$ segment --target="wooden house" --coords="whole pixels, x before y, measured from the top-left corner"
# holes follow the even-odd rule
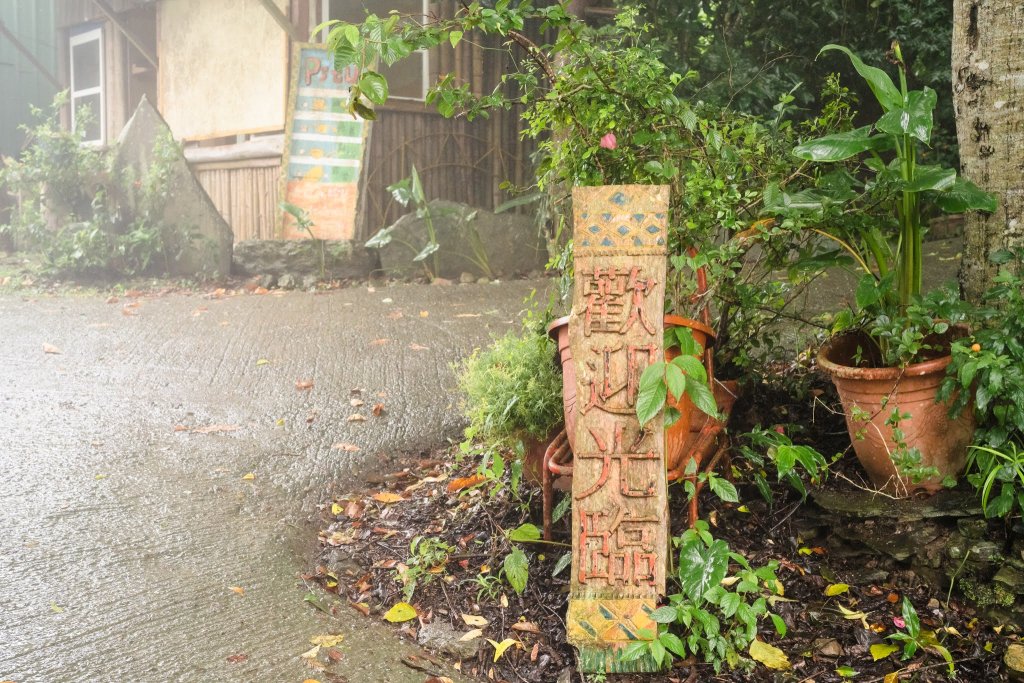
[[[59,79],[69,90],[72,104],[88,104],[93,114],[87,137],[97,145],[113,142],[144,94],[155,105],[185,148],[190,164],[215,205],[233,229],[236,241],[278,238],[282,164],[293,46],[310,40],[310,31],[327,18],[358,21],[368,7],[380,16],[392,8],[404,14],[441,15],[455,12],[458,0],[55,0]],[[389,75],[393,97],[378,110],[364,159],[362,212],[353,238],[364,239],[405,212],[392,201],[387,186],[409,175],[412,164],[419,170],[428,197],[453,200],[488,209],[508,198],[498,187],[503,180],[525,184],[532,176],[530,143],[519,140],[518,112],[514,110],[475,122],[445,119],[424,104],[424,94],[440,73],[454,72],[480,94],[493,90],[508,59],[507,53],[465,40],[455,49],[446,46],[416,54],[394,67]],[[75,116],[73,108],[67,115],[70,124]]]

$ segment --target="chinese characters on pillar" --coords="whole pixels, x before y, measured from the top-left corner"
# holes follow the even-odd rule
[[[648,662],[622,662],[616,655],[625,644],[646,637],[657,627],[649,617],[665,587],[667,516],[663,426],[660,415],[642,429],[635,414],[641,374],[647,366],[663,358],[663,323],[666,217],[668,206],[668,187],[618,186],[574,190],[575,285],[570,335],[577,380],[577,414],[573,476],[573,567],[569,615],[569,638],[579,649],[585,671],[647,671]]]

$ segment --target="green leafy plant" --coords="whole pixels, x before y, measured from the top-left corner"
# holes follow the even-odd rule
[[[417,535],[410,543],[410,554],[405,563],[406,567],[397,574],[403,586],[403,594],[406,602],[410,601],[419,583],[426,583],[443,574],[444,568],[451,554],[455,549],[441,538]]]
[[[433,280],[440,272],[437,252],[440,248],[435,222],[438,217],[436,208],[432,207],[426,196],[416,167],[412,165],[410,176],[387,187],[393,198],[403,207],[413,206],[416,217],[423,221],[427,234],[427,242],[411,260],[415,263],[423,263],[427,275]],[[459,254],[488,277],[493,277],[487,252],[473,223],[478,213],[474,211],[467,215],[459,217],[471,254]],[[395,240],[394,233],[397,223],[380,230],[364,244],[368,248],[382,248]],[[401,242],[413,252],[418,248],[409,243]],[[427,266],[426,261],[429,257],[432,266]]]
[[[917,612],[910,601],[904,596],[901,606],[901,617],[900,622],[905,631],[900,631],[886,637],[903,644],[902,660],[907,660],[913,657],[919,650],[929,650],[939,655],[947,662],[949,676],[955,675],[955,667],[951,654],[948,649],[939,642],[934,631],[922,630]]]
[[[312,220],[307,210],[285,201],[279,203],[280,208],[292,216],[298,228],[306,233],[319,247],[320,277],[321,280],[325,279],[325,251],[324,240],[318,238],[313,231],[315,224]]]
[[[60,112],[67,99],[67,93],[58,94],[49,112],[32,109],[37,123],[26,131],[30,140],[18,159],[6,158],[0,173],[0,186],[18,199],[5,232],[11,233],[19,243],[40,251],[54,272],[93,276],[104,275],[132,276],[158,271],[166,272],[193,239],[189,226],[173,225],[164,220],[171,184],[172,163],[180,157],[180,149],[169,135],[157,139],[146,172],[140,177],[117,168],[115,150],[82,144],[84,125],[77,131],[65,130],[60,123]]]
[[[562,420],[561,390],[562,379],[554,363],[556,351],[554,344],[546,335],[525,331],[519,334],[510,332],[487,347],[476,351],[462,364],[459,374],[459,385],[464,397],[462,408],[470,423],[464,432],[467,440],[482,439],[487,445],[512,447],[526,439],[543,440]]]
[[[891,59],[897,66],[899,87],[884,70],[865,64],[850,49],[837,45],[825,45],[819,54],[834,51],[844,53],[871,90],[884,114],[873,124],[813,139],[796,146],[793,155],[808,162],[835,164],[833,171],[820,175],[813,185],[794,192],[772,183],[766,190],[765,211],[771,215],[794,216],[818,215],[822,223],[811,230],[839,248],[818,254],[816,258],[831,255],[833,265],[852,263],[864,273],[855,293],[861,316],[859,323],[880,346],[880,363],[895,365],[921,357],[904,343],[897,354],[884,341],[910,334],[918,344],[939,324],[931,317],[925,322],[907,314],[909,307],[921,296],[924,231],[922,216],[925,203],[947,212],[996,209],[996,198],[959,176],[954,169],[921,163],[921,146],[930,144],[937,93],[926,86],[920,90],[907,89],[907,68],[899,43],[892,43]],[[859,322],[847,315],[838,328]]]
[[[799,494],[802,500],[806,500],[807,492],[804,477],[812,484],[818,485],[827,478],[829,463],[825,456],[811,446],[794,444],[782,429],[756,429],[739,437],[740,446],[739,451],[745,461],[753,466],[751,477],[755,485],[765,501],[771,503],[773,498],[765,469],[774,467],[776,481],[785,482]]]
[[[666,331],[666,348],[677,347],[681,353],[669,362],[659,361],[651,364],[644,369],[640,379],[635,411],[642,427],[665,409],[665,428],[680,418],[678,410],[671,405],[666,406],[670,397],[688,396],[696,408],[711,416],[716,416],[718,412],[705,367],[700,359],[705,351],[695,340],[690,328],[676,327]]]
[[[741,554],[731,552],[725,540],[712,538],[706,522],[698,521],[696,526],[672,541],[679,550],[678,571],[673,578],[680,592],[668,596],[669,604],[655,610],[651,616],[659,625],[657,634],[641,634],[653,640],[635,642],[624,650],[623,657],[626,661],[649,655],[660,665],[666,665],[676,657],[696,656],[711,664],[718,674],[725,664],[732,668],[748,668],[753,663],[742,655],[757,635],[759,619],[770,618],[777,632],[784,636],[787,628],[781,617],[770,612],[769,607],[779,595],[780,584],[777,579],[775,562],[755,569]],[[730,571],[730,562],[737,564],[737,570]]]
[[[1024,513],[1024,451],[1012,440],[999,448],[975,445],[970,448],[967,466],[967,479],[973,485],[980,495],[984,513],[988,517],[1007,517],[1014,513]]]

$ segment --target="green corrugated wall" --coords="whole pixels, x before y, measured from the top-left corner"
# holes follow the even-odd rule
[[[0,35],[0,154],[15,155],[24,143],[24,135],[18,126],[31,122],[30,105],[45,107],[51,102],[55,93],[55,87],[10,42],[5,36]],[[57,55],[54,20],[54,0],[0,0],[0,19],[51,73],[56,73]]]

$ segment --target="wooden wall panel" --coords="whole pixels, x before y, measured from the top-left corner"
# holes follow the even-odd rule
[[[196,176],[221,214],[232,228],[235,242],[254,239],[274,239],[276,223],[281,168],[279,157],[261,160],[207,164],[198,164],[193,167]]]

